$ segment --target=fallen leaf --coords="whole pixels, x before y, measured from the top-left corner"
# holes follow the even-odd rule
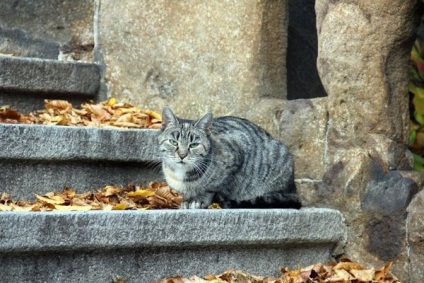
[[[132,192],[128,192],[126,195],[130,197],[134,197],[141,196],[146,197],[155,195],[155,193],[153,191],[144,189],[140,189]]]
[[[364,282],[371,281],[374,279],[375,271],[374,269],[368,270],[357,270],[353,269],[349,271],[351,272],[349,273],[353,274],[355,279],[361,281],[366,281]]]
[[[119,203],[115,205],[112,207],[112,210],[124,210],[128,208],[126,204],[122,203]]]
[[[8,205],[0,204],[0,211],[11,211],[12,209],[12,207]]]
[[[122,192],[122,189],[116,186],[106,186],[106,188],[105,186],[103,190],[104,192],[104,196],[110,196],[118,194]]]
[[[55,205],[55,210],[62,211],[85,211],[92,210],[92,206],[88,205],[83,206],[71,205]]]
[[[64,199],[59,196],[46,197],[35,194],[36,198],[41,201],[46,203],[55,204],[63,204],[65,202]]]

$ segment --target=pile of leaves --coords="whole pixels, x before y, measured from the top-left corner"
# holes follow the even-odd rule
[[[96,191],[77,194],[75,190],[65,187],[63,191],[59,192],[52,192],[42,195],[35,194],[36,201],[13,201],[8,193],[3,193],[0,197],[0,211],[75,211],[98,210],[136,210],[159,209],[172,209],[179,208],[183,198],[174,191],[165,183],[151,183],[146,187],[133,185],[129,185],[125,187],[107,186]]]
[[[120,128],[148,128],[159,129],[161,126],[161,115],[154,111],[141,109],[128,103],[118,103],[115,98],[111,98],[107,101],[96,104],[92,102],[82,104],[80,109],[75,109],[69,101],[61,100],[45,100],[45,109],[40,110],[27,114],[21,114],[9,106],[4,106],[0,107],[0,123],[12,123],[35,124],[71,126],[84,126],[97,127]]]
[[[155,281],[155,283],[345,283],[349,282],[360,283],[366,283],[370,282],[377,283],[400,283],[400,281],[389,272],[392,262],[378,270],[370,269],[366,269],[359,264],[348,259],[344,258],[338,263],[329,261],[328,265],[317,264],[304,268],[299,268],[295,270],[290,270],[287,268],[281,268],[281,277],[277,278],[269,277],[262,277],[246,274],[240,271],[229,270],[219,275],[208,275],[203,278],[195,276],[188,278],[184,278],[180,276],[169,278],[159,281]]]

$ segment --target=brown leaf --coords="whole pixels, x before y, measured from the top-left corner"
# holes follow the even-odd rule
[[[92,206],[88,205],[83,206],[69,205],[55,205],[55,210],[62,211],[87,211],[92,209]]]
[[[375,280],[381,280],[385,279],[389,272],[392,266],[392,262],[387,263],[382,269],[376,271],[374,276],[375,278]]]
[[[67,101],[63,100],[45,100],[45,108],[48,110],[60,111],[65,110],[66,112],[71,110],[72,108],[72,104]]]
[[[161,121],[162,119],[161,114],[158,113],[154,111],[147,109],[149,110],[145,110],[144,113],[145,113],[158,121]]]
[[[116,186],[106,186],[105,188],[104,186],[103,192],[104,196],[111,196],[119,194],[122,192],[122,189]]]
[[[369,281],[373,281],[375,272],[374,269],[368,270],[358,270],[352,269],[351,271],[350,269],[350,273],[354,275],[355,279],[359,280],[360,281],[368,282]]]
[[[337,270],[338,269],[343,269],[349,271],[353,269],[360,270],[364,269],[363,268],[362,266],[357,263],[353,262],[339,262],[338,264],[333,267],[333,269]]]
[[[53,196],[49,197],[41,196],[37,194],[35,194],[36,198],[40,201],[44,203],[53,204],[63,204],[65,201],[62,197],[58,196]]]

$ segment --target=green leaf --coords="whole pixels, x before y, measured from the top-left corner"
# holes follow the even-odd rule
[[[424,172],[424,158],[418,154],[412,153],[413,154],[414,164],[414,169],[415,171]]]
[[[424,99],[420,99],[420,97],[416,95],[415,95],[413,99],[413,103],[415,110],[416,113],[421,116],[422,115],[424,115]],[[423,125],[424,121],[424,116],[421,120],[421,117],[417,118],[418,117],[415,117],[418,122],[422,125]],[[417,116],[415,113],[413,114],[416,116]],[[422,123],[421,121],[422,119]]]
[[[417,132],[416,130],[412,130],[409,135],[408,144],[409,145],[415,144],[414,143],[415,141],[417,136]]]

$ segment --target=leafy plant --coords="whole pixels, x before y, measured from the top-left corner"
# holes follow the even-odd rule
[[[411,151],[414,157],[414,170],[424,172],[424,38],[417,37],[411,52],[411,56],[410,81],[409,86],[411,115],[410,124],[410,132],[408,144]]]

